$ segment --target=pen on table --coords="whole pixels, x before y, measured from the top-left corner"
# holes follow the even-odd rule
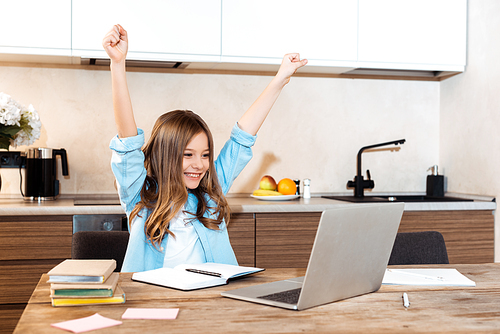
[[[392,272],[398,274],[406,275],[424,278],[425,279],[439,281],[444,281],[443,277],[437,276],[431,276],[414,273],[401,271],[395,270],[387,269],[387,271]]]
[[[409,299],[407,293],[405,292],[402,297],[403,299],[403,304],[405,308],[408,308],[410,305]]]
[[[211,276],[220,277],[223,276],[219,273],[207,271],[196,269],[187,268],[186,271],[201,274],[207,275]]]

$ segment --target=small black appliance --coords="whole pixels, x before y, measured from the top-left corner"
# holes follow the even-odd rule
[[[66,150],[64,149],[38,148],[29,148],[26,152],[25,176],[24,199],[28,201],[35,201],[54,200],[59,194],[59,182],[57,179],[57,161],[56,157],[60,155],[63,175],[68,175],[68,170]]]

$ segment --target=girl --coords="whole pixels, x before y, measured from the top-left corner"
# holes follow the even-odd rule
[[[134,272],[174,266],[181,263],[194,263],[213,262],[238,265],[228,237],[227,226],[229,219],[229,207],[224,195],[228,192],[233,181],[252,157],[251,147],[255,141],[257,133],[283,88],[297,69],[305,65],[307,60],[300,60],[299,54],[286,54],[278,72],[269,85],[234,126],[229,139],[215,161],[213,140],[208,126],[199,116],[190,111],[177,110],[161,115],[155,123],[150,139],[144,147],[144,132],[136,126],[126,80],[125,60],[128,48],[127,32],[118,24],[103,39],[103,46],[111,60],[112,91],[115,119],[119,134],[109,144],[113,151],[112,169],[117,181],[120,200],[129,218],[130,239],[122,268],[122,272]]]

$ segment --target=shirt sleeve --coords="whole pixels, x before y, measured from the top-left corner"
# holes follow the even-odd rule
[[[140,192],[143,186],[146,176],[146,170],[144,166],[144,155],[141,149],[144,143],[144,133],[142,129],[138,129],[138,134],[135,136],[123,138],[116,136],[112,139],[109,146],[112,151],[111,167],[116,179],[118,191],[121,203],[128,215],[132,210],[140,199]]]
[[[257,137],[246,132],[239,128],[238,124],[236,123],[233,128],[229,139],[225,144],[215,162],[215,166],[218,178],[224,194],[227,194],[232,184],[236,178],[251,159],[253,155],[251,147],[254,145]]]

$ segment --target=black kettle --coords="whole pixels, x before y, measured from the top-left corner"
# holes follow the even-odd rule
[[[68,170],[66,150],[64,149],[38,148],[29,148],[26,152],[25,176],[24,199],[30,201],[35,201],[54,200],[59,194],[59,182],[57,179],[56,157],[59,155],[61,157],[62,171],[62,175],[68,175]]]

